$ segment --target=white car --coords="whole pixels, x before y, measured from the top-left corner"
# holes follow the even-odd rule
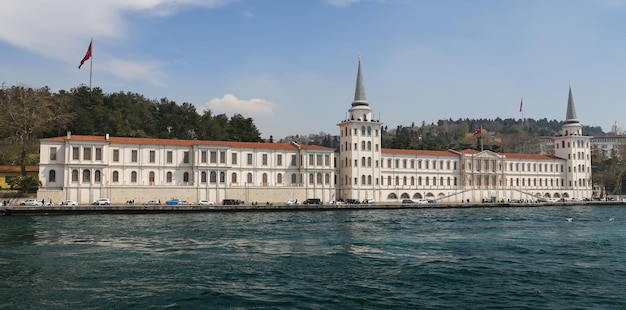
[[[110,199],[108,198],[101,198],[97,200],[96,200],[91,204],[95,205],[110,205],[111,203]]]
[[[286,205],[297,205],[301,204],[296,200],[298,199],[290,199],[286,201],[285,204]]]
[[[429,200],[427,199],[419,199],[415,200],[415,203],[418,204],[428,204],[429,202]]]
[[[367,198],[363,200],[362,203],[367,204],[372,204],[376,203],[376,200],[372,198]]]
[[[148,201],[142,204],[145,205],[159,205],[161,204],[159,200],[152,200]]]
[[[210,205],[214,205],[214,202],[206,200],[200,200],[198,203],[198,205],[203,205],[201,206]]]
[[[38,200],[34,199],[28,199],[26,200],[21,202],[20,205],[25,206],[42,206],[42,202]]]
[[[61,206],[78,206],[78,203],[72,200],[65,200],[60,203]]]

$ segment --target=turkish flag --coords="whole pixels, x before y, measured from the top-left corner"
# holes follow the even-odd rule
[[[474,131],[473,136],[475,136],[481,134],[482,130],[482,126],[479,127],[479,128]]]
[[[84,62],[90,59],[92,55],[92,40],[89,45],[88,49],[84,57],[81,61],[78,67],[80,69]]]

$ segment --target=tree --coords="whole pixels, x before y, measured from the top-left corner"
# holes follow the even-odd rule
[[[15,145],[19,150],[18,161],[21,168],[21,175],[26,177],[26,166],[28,153],[37,153],[38,144],[38,140],[44,132],[49,131],[56,125],[60,124],[65,125],[71,119],[71,115],[66,112],[66,102],[61,96],[53,96],[47,87],[36,89],[30,88],[23,86],[14,86],[6,89],[3,84],[0,90],[0,110],[3,111],[0,115],[0,129],[7,134],[7,138],[10,144]]]
[[[11,179],[8,183],[11,187],[12,189],[16,189],[21,191],[21,192],[25,193],[31,190],[36,190],[40,185],[41,187],[41,183],[37,177],[33,176],[26,176],[22,175]]]

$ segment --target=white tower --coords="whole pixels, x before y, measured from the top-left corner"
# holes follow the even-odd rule
[[[567,160],[562,172],[565,178],[559,181],[562,189],[572,198],[591,198],[592,194],[591,161],[591,150],[590,143],[591,137],[582,135],[582,126],[577,119],[575,109],[571,86],[569,88],[568,102],[565,122],[561,129],[560,135],[555,138],[555,156]]]
[[[381,201],[380,183],[381,157],[381,122],[372,118],[372,110],[369,106],[366,98],[362,75],[360,57],[359,56],[356,86],[354,99],[348,112],[348,118],[339,123],[340,131],[340,142],[338,163],[339,167],[339,177],[337,181],[338,199],[362,199],[371,198]]]

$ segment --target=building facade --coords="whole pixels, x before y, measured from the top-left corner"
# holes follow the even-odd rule
[[[240,199],[247,202],[280,203],[290,199],[320,198],[324,202],[342,199],[373,199],[380,203],[395,203],[403,199],[431,199],[443,202],[534,200],[538,198],[586,198],[592,196],[590,138],[582,135],[582,126],[576,117],[570,86],[565,123],[559,136],[554,137],[554,155],[499,153],[488,151],[439,151],[382,149],[382,122],[373,118],[373,111],[366,98],[360,59],[359,58],[355,95],[345,119],[338,123],[340,146],[336,149],[292,143],[261,143],[133,138],[102,136],[63,136],[41,140],[39,177],[42,183],[38,196],[56,200],[72,199],[84,204],[102,197],[111,198],[114,204],[129,201],[165,200],[175,197],[187,201],[210,200],[218,203],[224,199]]]

